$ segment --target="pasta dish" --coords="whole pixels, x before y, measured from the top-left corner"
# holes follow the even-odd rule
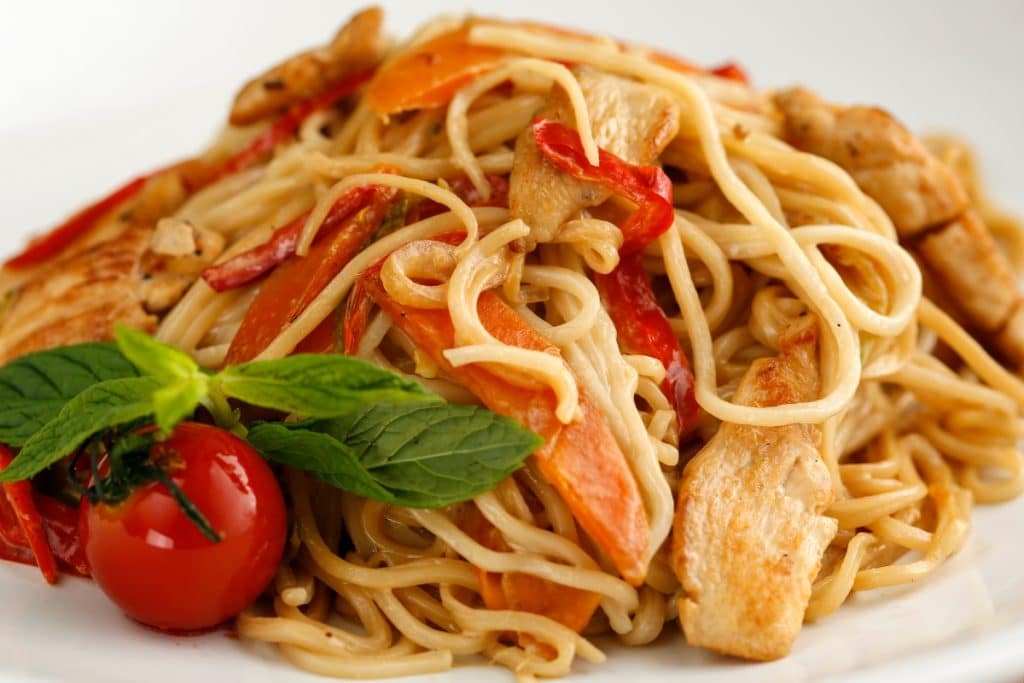
[[[924,580],[965,544],[974,505],[1010,500],[1022,492],[1024,325],[1024,231],[986,196],[967,145],[951,137],[918,138],[882,109],[827,102],[806,87],[756,88],[737,64],[706,69],[655,49],[533,22],[471,17],[439,17],[400,42],[387,38],[379,8],[357,13],[327,44],[292,57],[246,83],[234,100],[227,125],[202,154],[138,177],[33,241],[0,271],[0,399],[8,413],[0,418],[0,556],[38,566],[51,583],[59,572],[90,576],[133,619],[168,630],[202,630],[232,619],[240,637],[274,644],[295,666],[335,677],[380,678],[443,671],[481,656],[526,680],[570,674],[575,659],[603,662],[602,634],[637,647],[679,628],[688,645],[754,661],[787,656],[804,623],[826,619],[854,593]]]

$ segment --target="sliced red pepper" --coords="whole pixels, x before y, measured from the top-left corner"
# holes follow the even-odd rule
[[[236,288],[252,282],[268,272],[294,254],[309,212],[308,212],[274,232],[269,240],[220,264],[204,269],[202,276],[209,286],[217,292],[221,292]],[[320,234],[328,234],[366,203],[373,190],[368,186],[358,186],[347,192],[332,206],[325,219]]]
[[[627,352],[647,355],[657,358],[667,370],[661,386],[663,392],[676,412],[681,437],[687,435],[696,427],[699,415],[699,408],[694,395],[694,378],[688,361],[663,311],[656,300],[642,262],[642,253],[621,255],[618,267],[608,275],[596,275],[596,283],[614,321],[620,342]]]
[[[48,542],[46,531],[33,497],[32,483],[26,481],[4,483],[3,487],[7,500],[16,516],[28,546],[34,556],[37,565],[48,583],[55,584],[57,577],[57,565]],[[15,457],[14,452],[6,446],[0,445],[0,471],[8,467]]]
[[[693,375],[688,361],[663,311],[656,300],[642,263],[642,249],[670,228],[675,220],[670,179],[660,168],[635,166],[603,150],[599,151],[600,165],[595,167],[586,160],[579,133],[563,124],[542,119],[534,123],[533,129],[539,148],[552,163],[578,180],[594,182],[633,201],[638,207],[621,225],[624,241],[620,251],[620,264],[611,274],[596,276],[597,285],[607,303],[621,343],[628,352],[652,356],[661,361],[667,372],[661,389],[677,413],[679,435],[686,435],[695,427],[699,410],[695,399]]]
[[[79,509],[66,504],[48,495],[37,493],[34,499],[45,526],[49,545],[61,569],[66,572],[88,577],[91,573],[79,532]]]
[[[257,163],[262,157],[291,136],[309,116],[336,103],[351,94],[370,79],[376,70],[371,68],[339,83],[313,98],[295,104],[244,149],[229,159],[213,172],[207,183],[246,169]]]
[[[376,230],[400,195],[399,191],[391,187],[371,186],[365,206],[326,232],[322,231],[306,256],[293,255],[276,267],[262,284],[246,315],[226,357],[225,364],[230,365],[249,361],[257,356],[289,325],[293,322],[363,246]]]
[[[749,84],[750,82],[748,75],[740,65],[734,62],[727,62],[716,67],[710,69],[708,73],[724,78],[736,81],[745,84]]]
[[[107,196],[79,211],[66,221],[46,234],[32,239],[24,250],[4,263],[5,268],[22,269],[37,265],[60,253],[64,248],[86,233],[104,216],[139,192],[154,174],[137,177]]]
[[[211,168],[197,160],[189,160],[134,179],[107,196],[85,208],[46,234],[32,240],[22,252],[6,261],[4,267],[15,269],[22,269],[37,265],[57,255],[79,238],[87,233],[106,215],[115,208],[138,194],[150,179],[165,172],[180,171],[185,179],[189,191],[195,191],[221,178],[246,169],[260,161],[263,156],[294,133],[306,118],[317,111],[332,105],[352,93],[371,78],[374,71],[371,69],[340,83],[314,98],[293,105],[289,111],[271,125],[245,148],[221,164]]]
[[[539,119],[534,122],[532,129],[539,148],[554,165],[578,180],[597,183],[606,189],[633,201],[638,207],[621,226],[624,240],[620,252],[628,253],[641,250],[672,226],[675,218],[672,203],[672,182],[660,167],[652,166],[639,166],[631,164],[603,149],[599,149],[599,166],[594,166],[587,161],[578,132],[562,123],[545,119]]]
[[[502,176],[489,174],[485,177],[491,188],[491,196],[485,200],[480,194],[469,178],[464,175],[446,181],[450,190],[471,207],[493,207],[508,208],[509,182]],[[406,225],[449,211],[448,207],[429,199],[423,199],[413,206],[407,214]]]

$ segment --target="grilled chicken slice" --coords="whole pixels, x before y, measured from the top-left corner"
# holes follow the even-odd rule
[[[798,148],[829,159],[845,169],[865,192],[879,203],[893,221],[902,239],[910,237],[927,228],[944,224],[958,217],[968,206],[968,198],[952,170],[935,158],[918,139],[888,113],[878,108],[857,106],[845,108],[832,105],[806,89],[796,88],[778,93],[776,102],[784,113],[787,139]]]
[[[379,7],[371,7],[358,13],[339,31],[328,45],[296,55],[247,83],[236,97],[229,119],[232,125],[248,125],[281,113],[294,103],[310,98],[331,87],[376,65],[383,56],[385,41],[382,35],[383,13]]]
[[[829,159],[846,169],[861,188],[888,212],[903,242],[915,251],[938,286],[945,293],[944,308],[989,342],[990,346],[1012,365],[1024,369],[1024,302],[1011,264],[980,217],[970,208],[968,196],[953,171],[934,157],[915,136],[887,113],[879,109],[863,107],[844,108],[827,103],[809,91],[797,88],[780,93],[775,99],[786,118],[787,137],[796,147]]]
[[[595,139],[599,146],[631,163],[648,164],[655,160],[661,151],[676,134],[679,126],[679,110],[671,95],[660,88],[600,72],[587,67],[578,67],[575,72],[586,101]],[[535,242],[551,241],[563,223],[571,219],[581,210],[600,204],[609,198],[610,193],[596,184],[578,181],[550,164],[539,150],[529,127],[518,137],[510,183],[509,203],[513,216],[524,220],[532,229],[530,239]],[[540,116],[574,126],[573,111],[564,92],[556,88]]]
[[[762,428],[725,423],[687,466],[680,487],[672,541],[671,561],[685,591],[678,604],[681,623],[689,644],[748,659],[771,660],[787,655],[799,631],[823,554],[837,530],[836,521],[822,514],[834,495],[829,473],[819,453],[820,432],[816,426],[802,425]],[[734,401],[748,406],[773,406],[816,399],[820,390],[817,319],[812,315],[791,323],[781,337],[779,358],[755,360],[739,384]]]
[[[112,337],[114,324],[120,323],[148,331],[155,329],[158,314],[177,302],[184,291],[219,254],[224,245],[220,235],[186,226],[187,236],[178,227],[177,254],[170,254],[166,227],[159,230],[144,224],[134,224],[117,236],[53,262],[20,287],[9,294],[11,300],[0,322],[0,364],[33,351],[78,343],[107,340]]]

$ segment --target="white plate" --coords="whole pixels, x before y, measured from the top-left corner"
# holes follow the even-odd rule
[[[199,149],[223,117],[228,97],[253,71],[301,46],[325,39],[355,6],[329,0],[301,3],[191,1],[174,3],[84,3],[66,1],[6,6],[0,30],[0,63],[5,63],[4,107],[0,107],[0,253],[12,252],[30,231],[50,225],[64,213],[134,174]],[[1024,4],[930,3],[927,10],[915,3],[733,3],[580,3],[522,0],[514,4],[488,0],[474,4],[480,14],[513,13],[648,42],[708,64],[736,56],[764,86],[801,81],[838,100],[882,103],[915,127],[959,130],[971,135],[982,153],[992,190],[1008,205],[1024,213],[1024,195],[1015,192],[1024,180],[1024,92],[1018,83],[1024,52],[1018,33],[1024,22]],[[654,682],[670,676],[691,682],[840,680],[845,681],[1024,681],[1024,501],[977,510],[971,543],[936,575],[919,585],[858,596],[832,617],[804,629],[790,658],[773,664],[744,664],[686,648],[674,627],[654,647],[632,650],[604,642],[610,660],[603,666],[578,665],[573,680]],[[57,590],[44,586],[35,569],[0,563],[0,680],[179,683],[184,680],[258,683],[323,680],[294,670],[270,649],[216,635],[187,639],[167,637],[129,623],[90,583],[66,578]],[[403,33],[440,8],[462,12],[470,3],[459,2],[388,2],[391,28]],[[449,675],[425,677],[431,681],[511,680],[499,669],[463,668]]]

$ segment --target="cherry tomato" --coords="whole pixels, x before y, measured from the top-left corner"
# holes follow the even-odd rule
[[[197,423],[182,423],[168,439],[151,448],[151,461],[163,464],[169,476],[204,515],[221,538],[220,542],[209,541],[181,510],[164,485],[156,482],[145,484],[116,506],[83,502],[80,511],[81,537],[94,580],[116,604],[135,620],[164,630],[191,631],[213,627],[233,617],[254,601],[270,582],[281,559],[286,536],[286,512],[282,492],[270,468],[252,447],[227,431]]]

